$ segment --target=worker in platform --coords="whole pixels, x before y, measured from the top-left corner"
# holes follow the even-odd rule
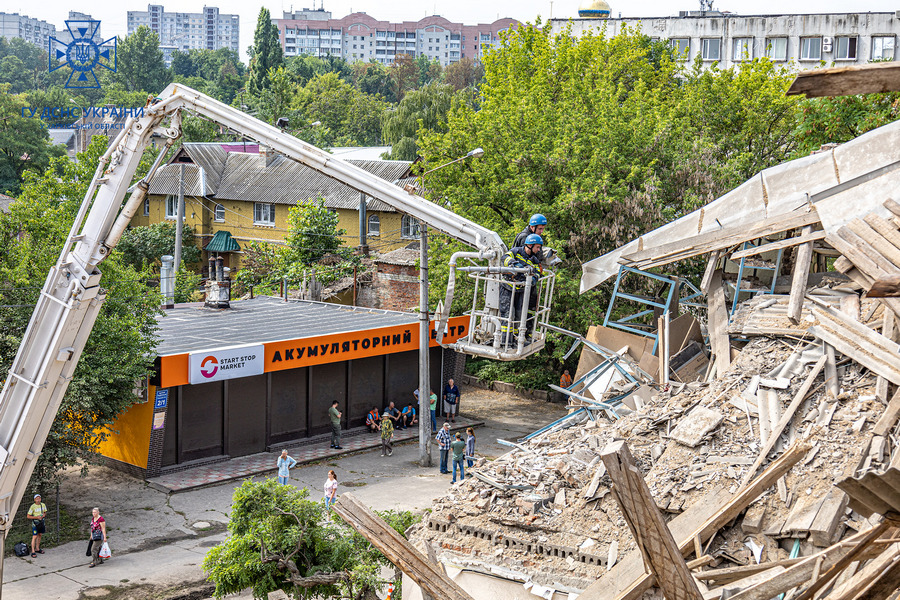
[[[515,240],[512,247],[519,247],[523,246],[527,237],[532,234],[543,236],[544,231],[548,222],[546,217],[542,214],[533,214],[530,219],[527,227],[516,236]]]
[[[526,340],[534,328],[534,312],[537,308],[538,292],[537,278],[543,273],[541,262],[543,254],[543,240],[540,235],[532,233],[526,237],[522,246],[513,247],[504,255],[502,263],[503,267],[520,268],[528,268],[533,276],[528,301],[528,309],[531,315],[526,322]],[[501,327],[504,345],[514,345],[518,336],[518,325],[521,319],[524,302],[526,273],[505,274],[503,278],[512,283],[502,283],[500,293],[500,313],[503,320]]]

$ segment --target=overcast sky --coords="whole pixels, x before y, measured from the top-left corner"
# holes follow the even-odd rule
[[[353,12],[365,12],[377,19],[392,21],[416,20],[436,13],[452,21],[468,24],[489,23],[503,16],[531,23],[539,16],[544,19],[576,16],[580,0],[395,0],[389,3],[382,0],[315,0],[316,9],[324,1],[324,6],[336,19]],[[22,0],[3,0],[0,12],[15,12],[50,22],[60,30],[64,30],[69,10],[84,12],[101,21],[101,32],[104,38],[127,34],[127,10],[147,10],[148,1],[132,0],[92,2],[83,0],[44,0],[37,2]],[[269,9],[273,17],[280,17],[283,11],[313,7],[313,0],[265,0],[261,2],[252,0],[180,0],[176,1],[154,0],[168,11],[200,12],[205,4],[219,7],[221,12],[240,15],[241,22],[240,43],[242,58],[246,61],[246,48],[251,44],[258,12],[263,6]],[[742,14],[782,14],[787,6],[792,13],[817,12],[842,12],[848,10],[849,2],[834,0],[715,0],[714,9]],[[610,0],[613,16],[632,17],[671,16],[682,10],[698,10],[698,0],[663,1],[657,0],[630,1]],[[864,0],[858,4],[852,3],[852,9],[861,12],[894,11],[900,9],[898,0]]]

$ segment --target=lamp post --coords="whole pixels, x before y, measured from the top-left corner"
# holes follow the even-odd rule
[[[425,467],[431,466],[432,462],[431,451],[430,382],[429,352],[430,346],[430,325],[428,305],[428,255],[427,224],[420,219],[419,223],[420,233],[420,304],[419,388],[419,434],[420,466]],[[484,155],[484,150],[479,147],[469,152],[465,155],[424,172],[420,177],[420,186],[424,195],[425,176],[437,170],[470,158],[478,158]],[[440,400],[441,389],[438,389],[438,399]]]

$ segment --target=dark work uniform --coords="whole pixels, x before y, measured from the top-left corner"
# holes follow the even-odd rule
[[[512,248],[519,248],[524,247],[525,241],[528,235],[534,233],[531,226],[527,225],[524,230],[517,235],[513,243]]]
[[[513,295],[513,285],[506,283],[502,283],[500,293],[500,307],[501,319],[504,319],[501,329],[505,344],[512,344],[518,333],[518,323],[522,316],[522,310],[524,302],[524,285],[517,286]],[[524,247],[516,246],[507,252],[502,261],[502,266],[517,268],[530,267],[533,275],[540,276],[541,269],[538,257],[528,255]],[[538,294],[537,277],[533,277],[528,303],[529,310],[534,312],[537,306]],[[524,284],[526,277],[525,273],[514,275],[505,275],[504,278]],[[526,336],[534,329],[534,315],[526,320]],[[510,304],[512,304],[512,312],[510,313]],[[512,322],[505,320],[512,318]]]

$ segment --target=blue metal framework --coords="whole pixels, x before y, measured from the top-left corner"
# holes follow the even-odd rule
[[[695,301],[705,295],[688,280],[673,276],[661,275],[627,266],[620,266],[609,305],[605,317],[603,325],[650,338],[654,340],[653,352],[655,352],[658,344],[658,336],[655,332],[655,327],[640,328],[642,324],[635,322],[640,318],[654,314],[655,309],[668,310],[673,300],[677,296],[681,305],[705,308],[706,304]],[[666,285],[665,300],[661,301],[624,292],[620,289],[622,281],[628,272],[650,278]],[[630,301],[650,307],[634,314],[628,315],[617,320],[610,320],[614,304],[620,299]],[[682,298],[680,295],[685,288],[689,291],[688,295]]]
[[[783,250],[779,249],[777,252],[777,257],[773,267],[745,265],[747,257],[742,257],[739,263],[737,280],[734,285],[734,295],[729,313],[729,319],[739,303],[741,293],[761,294],[773,294],[778,276],[780,272]],[[755,277],[757,271],[769,271],[773,272],[771,285],[768,291],[741,289],[741,285],[743,280],[745,270],[752,270]],[[742,250],[760,245],[761,240],[743,242],[741,249]]]

